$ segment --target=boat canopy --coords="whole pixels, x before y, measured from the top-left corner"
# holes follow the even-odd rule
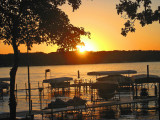
[[[88,72],[87,75],[93,75],[97,76],[106,75],[115,75],[128,74],[135,74],[138,72],[134,70],[122,70],[120,71],[98,71]]]
[[[0,82],[6,81],[10,81],[10,78],[0,78]]]
[[[121,85],[129,85],[133,83],[133,82],[130,77],[128,77],[121,75],[110,75],[108,76],[100,77],[96,79],[98,82],[102,82],[106,83],[104,82],[109,83],[115,83]]]
[[[116,80],[115,77],[111,78],[113,77],[105,76],[105,77],[102,77],[95,79],[99,82],[97,83],[102,83],[106,84],[104,83],[111,84],[118,84],[117,78]]]
[[[70,81],[74,79],[71,77],[61,77],[59,78],[55,78],[43,80],[43,83],[58,83],[68,81]]]
[[[117,80],[123,81],[121,80],[127,79],[128,80],[130,78],[122,75],[113,75],[109,76],[111,75],[108,76],[100,77],[95,80],[99,81],[103,81],[110,80],[114,80],[119,81]]]
[[[160,81],[160,77],[156,75],[149,75],[149,76],[146,74],[138,74],[140,75],[135,75],[130,78],[134,81],[134,82],[138,84],[145,83],[159,83]]]

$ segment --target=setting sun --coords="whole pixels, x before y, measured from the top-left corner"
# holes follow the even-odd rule
[[[83,36],[81,37],[81,41],[85,44],[83,45],[80,44],[76,46],[78,51],[81,53],[84,53],[86,51],[97,51],[97,48],[94,46],[96,46],[93,41],[94,41],[94,40],[87,38],[89,37]]]
[[[77,45],[77,48],[79,52],[82,52],[86,51],[85,46]]]
[[[77,45],[77,50],[82,53],[86,51],[95,51],[93,46],[90,45],[92,44],[85,43],[84,47],[83,45]]]

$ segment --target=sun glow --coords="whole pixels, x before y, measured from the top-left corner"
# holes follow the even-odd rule
[[[77,45],[77,48],[79,52],[84,53],[86,51],[94,51],[94,48],[89,44],[85,44],[85,46],[81,45]]]
[[[80,44],[76,46],[78,51],[81,53],[85,53],[85,51],[96,51],[96,48],[93,42],[93,40],[89,39],[85,36],[82,36],[81,39],[84,44],[85,45],[81,44]]]
[[[82,53],[86,51],[85,46],[77,45],[77,47],[78,51]]]

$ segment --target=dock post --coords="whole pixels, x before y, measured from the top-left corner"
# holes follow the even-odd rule
[[[51,86],[51,101],[52,99],[52,84]]]
[[[137,83],[136,85],[136,100],[137,98]]]
[[[65,95],[66,91],[65,92],[65,88],[62,88],[62,95]]]
[[[149,78],[149,65],[147,65],[147,78]]]
[[[40,108],[42,111],[42,93],[40,93]]]
[[[32,99],[31,101],[31,113],[32,111]]]
[[[155,95],[157,98],[157,86],[155,84]]]
[[[47,92],[49,93],[49,83],[48,86]]]
[[[3,89],[0,89],[0,100],[3,100]]]
[[[39,80],[38,82],[38,90],[39,88]]]
[[[88,93],[88,91],[87,80],[86,81],[85,85],[86,87],[86,93]]]
[[[64,115],[62,110],[61,114],[61,118],[64,119]]]
[[[93,102],[95,105],[95,89],[93,89],[93,94],[92,92],[93,96]]]
[[[43,94],[43,98],[44,96],[44,83],[42,82]]]
[[[93,89],[91,89],[91,102],[93,102]]]
[[[43,112],[42,114],[42,120],[43,120]]]
[[[159,120],[160,118],[160,81],[159,83],[159,94],[158,98],[159,96],[158,100],[158,104],[159,116]]]
[[[58,87],[58,96],[60,93],[60,91]]]
[[[70,91],[70,84],[69,82],[68,91],[69,93]]]
[[[132,95],[134,101],[134,82],[132,85]]]
[[[17,83],[16,85],[16,99],[17,97]]]
[[[51,100],[51,120],[53,120],[53,102]]]
[[[121,99],[120,90],[119,92],[119,101]]]
[[[25,82],[25,86],[26,94],[26,100],[27,98],[27,86]]]

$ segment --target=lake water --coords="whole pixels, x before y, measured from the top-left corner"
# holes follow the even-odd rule
[[[60,77],[73,77],[75,80],[77,77],[77,72],[79,69],[80,73],[80,77],[87,80],[91,80],[90,79],[94,81],[96,79],[95,76],[87,76],[87,72],[96,71],[107,71],[126,70],[135,70],[139,73],[136,74],[146,74],[147,72],[147,65],[149,65],[150,74],[156,75],[160,76],[160,62],[138,62],[134,63],[119,63],[99,64],[95,64],[75,65],[64,65],[44,66],[34,66],[30,67],[30,74],[31,88],[37,88],[38,86],[38,82],[40,82],[40,87],[42,82],[45,78],[45,71],[46,69],[50,69],[51,70],[51,74],[49,73],[47,74],[47,78]],[[18,89],[25,89],[25,83],[27,83],[27,67],[19,67],[18,70],[16,78],[16,82]],[[28,101],[26,100],[25,91],[19,91],[17,94],[17,103],[18,103],[17,107],[17,111],[28,110]],[[5,101],[0,101],[0,113],[7,112],[9,112],[8,101],[9,97],[5,95],[4,100]],[[33,110],[35,109],[39,109],[39,103],[37,103],[37,99],[39,100],[38,90],[32,90]],[[12,67],[1,67],[0,70],[0,77],[9,77],[9,72],[11,68]],[[45,98],[44,101],[46,100],[47,102],[47,98]]]

